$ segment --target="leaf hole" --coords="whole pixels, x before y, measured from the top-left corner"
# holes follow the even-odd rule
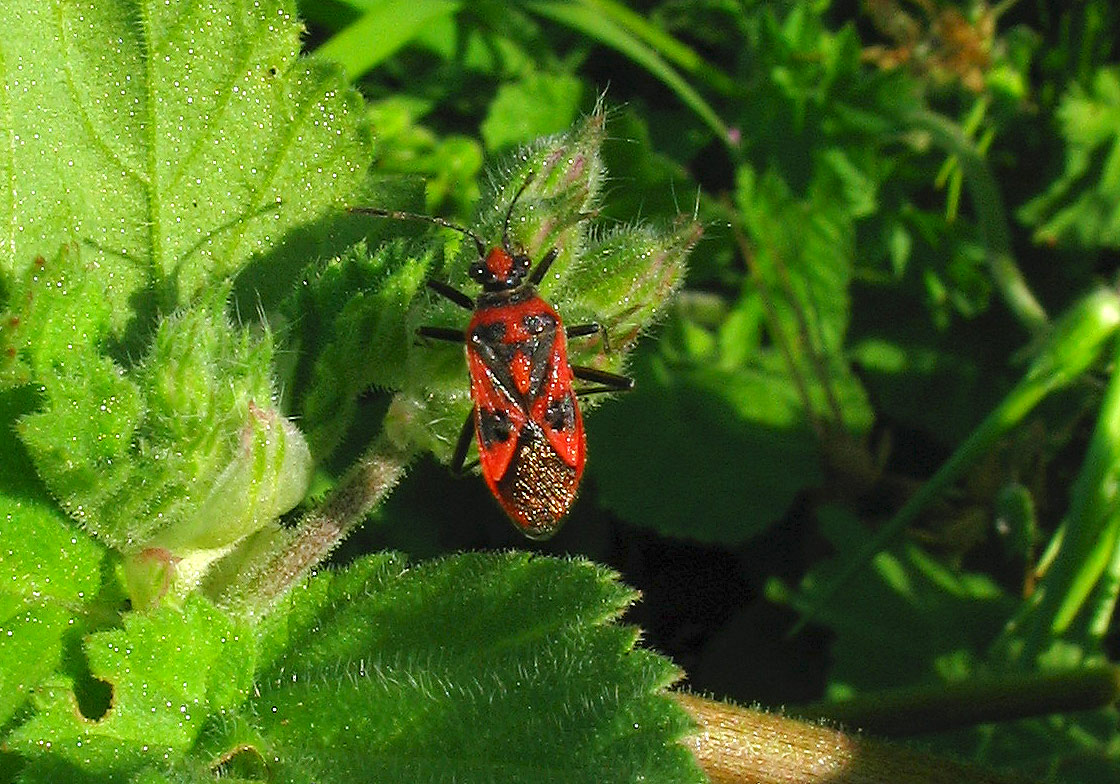
[[[100,721],[108,712],[111,707],[113,698],[113,685],[107,682],[91,676],[76,680],[74,686],[74,693],[79,711],[83,718],[92,721]]]
[[[215,777],[221,779],[225,778],[253,780],[268,780],[269,772],[264,759],[256,747],[246,744],[233,748],[220,757],[212,767]]]

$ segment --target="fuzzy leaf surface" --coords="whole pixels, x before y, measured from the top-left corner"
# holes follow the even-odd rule
[[[130,554],[145,548],[166,548],[172,557],[185,557],[193,550],[221,548],[256,530],[299,501],[307,483],[310,459],[301,435],[272,409],[271,342],[231,325],[224,313],[228,287],[211,290],[209,300],[162,320],[146,358],[127,372],[98,350],[108,324],[107,305],[97,297],[85,260],[66,248],[57,258],[44,263],[32,289],[34,337],[23,351],[43,393],[42,410],[23,416],[18,430],[44,482],[72,515],[105,541]]]
[[[704,780],[684,748],[674,742],[687,730],[688,720],[660,690],[678,677],[671,663],[635,646],[636,631],[612,623],[635,596],[608,572],[586,562],[510,554],[463,554],[406,570],[399,559],[387,555],[361,561],[342,571],[321,574],[296,591],[290,610],[274,614],[262,645],[263,672],[249,719],[257,728],[268,753],[281,759],[279,777],[324,781],[382,780],[556,782],[647,780],[662,782],[696,782]]]
[[[67,636],[81,628],[81,607],[93,599],[99,589],[103,549],[63,515],[34,475],[34,469],[22,445],[8,427],[0,429],[0,613],[0,725],[4,724],[26,703],[31,691],[60,663]],[[0,422],[9,422],[33,404],[28,394],[0,392]]]
[[[8,747],[24,756],[49,760],[48,765],[68,764],[110,780],[124,778],[150,765],[162,767],[180,761],[192,750],[208,718],[225,713],[243,701],[251,686],[254,657],[253,635],[243,621],[234,620],[201,598],[194,598],[182,612],[167,607],[148,614],[130,613],[120,628],[91,635],[84,644],[91,675],[112,686],[112,702],[100,717],[84,717],[76,708],[72,681],[60,674],[35,694],[36,714],[8,737]]]
[[[208,281],[237,272],[250,262],[285,267],[291,255],[308,256],[307,234],[293,231],[322,219],[336,202],[348,197],[363,179],[370,141],[360,128],[361,100],[326,66],[298,57],[300,29],[291,2],[238,0],[219,4],[173,4],[142,0],[82,5],[54,0],[10,3],[5,10],[6,34],[0,42],[0,150],[0,176],[12,184],[0,198],[2,222],[0,270],[10,283],[31,266],[37,254],[49,255],[66,242],[80,242],[118,333],[138,306],[145,315],[170,311],[192,298]]]
[[[316,455],[325,456],[333,450],[353,422],[358,394],[372,386],[398,390],[404,383],[408,348],[416,339],[406,327],[410,303],[423,286],[430,256],[409,251],[403,243],[395,242],[370,253],[362,243],[323,264],[315,264],[305,272],[303,283],[284,304],[284,312],[291,321],[293,338],[308,349],[297,368],[294,395],[302,401],[301,424]]]

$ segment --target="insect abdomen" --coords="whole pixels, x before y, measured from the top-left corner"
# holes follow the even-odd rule
[[[574,501],[581,476],[583,466],[582,461],[573,467],[561,458],[539,427],[531,423],[522,428],[515,453],[505,473],[494,488],[495,493],[507,513],[529,537],[538,539],[551,537]]]

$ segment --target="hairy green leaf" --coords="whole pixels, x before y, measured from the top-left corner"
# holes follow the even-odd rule
[[[4,724],[25,704],[33,689],[58,666],[68,637],[84,627],[79,618],[84,605],[93,600],[100,586],[103,550],[60,511],[34,476],[34,469],[24,449],[9,428],[0,428],[0,609],[0,725]],[[28,409],[32,402],[28,394],[0,392],[0,422],[7,423]]]
[[[270,620],[262,654],[266,662],[248,721],[257,727],[275,775],[329,781],[362,780],[557,782],[644,780],[663,782],[703,780],[686,750],[675,742],[689,726],[684,714],[660,691],[677,677],[675,669],[662,658],[634,646],[636,631],[611,624],[635,597],[608,572],[589,563],[512,554],[465,554],[406,570],[395,557],[364,559],[341,572],[320,574],[295,593],[291,607]]]
[[[363,243],[324,264],[311,266],[296,293],[284,303],[284,313],[291,320],[293,342],[305,349],[294,395],[300,398],[302,406],[301,424],[317,457],[329,456],[353,421],[358,394],[372,386],[398,390],[405,384],[407,355],[415,337],[406,327],[408,307],[424,283],[430,255],[410,253],[402,242],[394,242],[371,254]]]
[[[9,282],[64,243],[82,243],[89,273],[110,309],[115,330],[120,330],[138,306],[146,316],[186,303],[210,281],[236,272],[249,264],[290,265],[289,254],[307,254],[309,244],[300,236],[278,249],[276,245],[301,227],[323,219],[332,206],[352,193],[363,179],[370,142],[359,126],[361,99],[325,66],[298,58],[300,28],[285,0],[238,0],[221,4],[177,4],[142,0],[84,5],[54,0],[16,4],[5,12],[6,34],[0,42],[0,76],[7,88],[0,92],[0,174],[11,186],[0,199],[5,253],[0,268]]]
[[[9,735],[8,748],[30,758],[49,758],[56,764],[69,764],[108,780],[124,778],[149,766],[173,766],[192,750],[205,723],[241,704],[251,688],[254,659],[253,634],[245,624],[230,617],[197,596],[189,601],[182,612],[167,607],[147,614],[129,613],[121,628],[90,635],[84,645],[91,675],[111,686],[112,698],[103,715],[85,717],[76,707],[72,681],[59,674],[35,693],[36,714]]]
[[[138,559],[129,573],[134,601],[143,606],[166,592],[172,568],[187,582],[230,545],[265,525],[299,501],[307,486],[311,458],[300,433],[272,409],[271,342],[232,326],[224,313],[228,287],[217,287],[208,300],[161,321],[148,356],[127,373],[97,349],[108,327],[107,305],[99,299],[84,261],[70,248],[40,265],[28,294],[27,341],[21,352],[43,392],[42,410],[23,416],[18,430],[43,480],[71,514],[106,542]]]

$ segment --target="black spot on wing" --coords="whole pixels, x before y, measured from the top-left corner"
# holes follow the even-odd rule
[[[574,397],[570,394],[561,399],[550,401],[545,413],[545,421],[554,431],[566,431],[575,425],[575,406]]]
[[[499,409],[479,409],[479,434],[484,447],[488,448],[496,443],[502,443],[508,440],[512,434],[513,427],[509,417],[506,412]]]

